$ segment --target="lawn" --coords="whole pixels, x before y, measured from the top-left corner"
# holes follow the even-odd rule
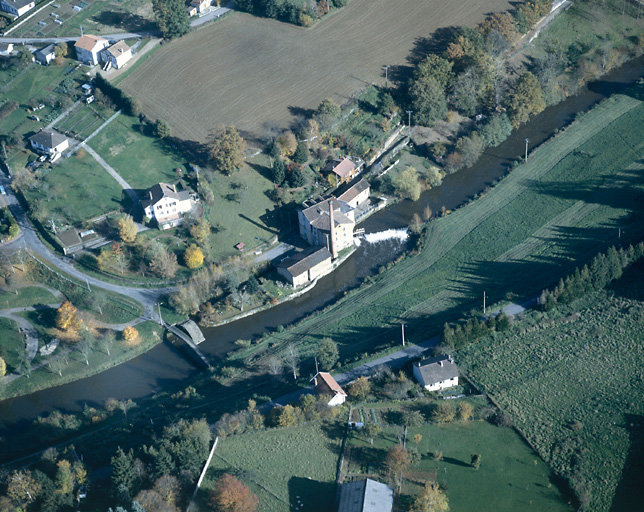
[[[140,123],[138,118],[121,114],[90,141],[89,145],[96,151],[135,189],[146,189],[159,182],[173,182],[178,180],[174,168],[181,168],[185,171],[186,162],[179,158],[176,151],[166,142],[154,137],[142,134],[139,129]]]
[[[23,336],[18,331],[18,326],[14,321],[0,316],[0,339],[2,342],[0,345],[0,357],[2,357],[7,365],[7,375],[15,369],[18,364],[19,359],[19,355],[25,348],[25,344]]]
[[[277,512],[292,510],[327,512],[335,507],[335,476],[340,451],[342,429],[340,424],[326,424],[313,423],[295,427],[273,429],[220,439],[197,499],[205,511],[209,490],[213,489],[217,479],[224,471],[238,475],[260,499],[259,512]],[[297,505],[298,499],[304,504],[300,509]]]
[[[383,64],[403,63],[419,40],[440,27],[471,25],[481,20],[485,13],[503,10],[510,6],[506,0],[488,0],[476,3],[471,2],[447,3],[436,0],[353,0],[335,15],[326,17],[308,30],[272,20],[258,18],[242,13],[233,13],[222,23],[203,28],[163,46],[120,83],[125,92],[138,99],[148,117],[167,119],[177,137],[204,142],[211,130],[222,124],[234,124],[247,139],[263,138],[267,125],[286,127],[304,110],[315,108],[326,96],[341,103],[369,83],[384,84]]]
[[[32,208],[35,201],[39,201],[39,205],[44,209],[44,218],[53,215],[57,217],[60,225],[61,220],[74,225],[78,225],[92,218],[121,208],[121,201],[124,193],[118,183],[84,150],[80,149],[73,156],[59,160],[47,174],[43,176],[40,188],[25,191],[25,195]]]
[[[60,302],[50,291],[49,291],[38,286],[26,286],[17,289],[17,294],[12,291],[0,291],[0,309],[4,309],[29,306],[40,304],[48,304]]]
[[[590,295],[548,314],[534,313],[529,324],[496,339],[484,339],[458,352],[457,359],[462,368],[499,404],[555,471],[568,478],[587,502],[587,511],[632,511],[642,504],[644,497],[641,485],[644,474],[641,462],[642,427],[644,415],[642,384],[644,376],[644,262],[640,261],[609,290]]]
[[[418,451],[421,458],[404,475],[402,502],[409,502],[420,489],[420,482],[436,480],[446,491],[451,512],[468,512],[474,510],[482,512],[512,512],[517,510],[550,511],[573,511],[572,507],[566,504],[561,493],[553,483],[552,474],[548,467],[512,429],[494,426],[484,420],[474,420],[467,422],[456,422],[444,424],[428,423],[418,427],[410,427],[408,431],[408,448]],[[352,480],[371,475],[382,481],[388,481],[383,464],[385,453],[397,443],[401,430],[401,426],[384,426],[383,434],[375,438],[373,445],[361,434],[351,434],[348,441],[349,465]],[[482,462],[478,471],[470,466],[471,454],[481,454]],[[444,458],[438,462],[432,455],[436,452],[442,452]],[[417,433],[423,437],[419,443],[412,441]],[[380,410],[377,414],[381,418],[387,414]],[[366,419],[368,423],[371,416],[367,410]]]
[[[72,7],[81,4],[76,0],[58,0],[52,4],[11,33],[11,37],[61,36],[76,37],[80,36],[82,26],[84,33],[99,34],[108,34],[121,32],[155,30],[151,3],[144,0],[129,0],[125,2],[105,0],[84,0],[88,5],[79,12]],[[59,25],[54,20],[52,13],[57,15],[63,23]],[[47,26],[41,26],[38,22],[45,22]]]
[[[441,331],[443,323],[478,305],[484,290],[491,302],[502,300],[509,294],[522,298],[532,297],[576,265],[618,241],[618,226],[632,240],[644,234],[639,205],[643,191],[641,156],[644,150],[641,128],[644,118],[644,104],[633,97],[621,95],[611,98],[583,116],[558,136],[534,151],[527,163],[516,168],[499,184],[475,202],[429,224],[421,253],[407,258],[357,291],[349,294],[323,312],[276,337],[266,336],[266,343],[278,342],[277,350],[289,341],[301,345],[301,353],[311,355],[318,339],[328,335],[339,343],[344,360],[388,347],[399,339],[399,323],[404,318],[411,341],[422,341]]]

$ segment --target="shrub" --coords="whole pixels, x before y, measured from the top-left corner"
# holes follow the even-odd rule
[[[131,342],[137,340],[139,335],[138,330],[131,326],[126,326],[122,332],[123,336],[123,338],[127,341]]]

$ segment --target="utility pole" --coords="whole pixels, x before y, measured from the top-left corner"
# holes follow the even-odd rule
[[[527,162],[528,153],[528,149],[529,139],[527,138],[525,138],[525,151],[524,162]]]
[[[161,312],[160,305],[162,304],[160,303],[161,302],[157,303],[159,319],[159,324],[163,326],[163,322]]]
[[[383,66],[385,70],[386,84],[386,89],[388,89],[388,68],[391,66],[387,65],[384,65],[386,66]]]
[[[319,371],[317,357],[313,358],[315,359],[316,375],[320,372]]]
[[[405,111],[408,113],[408,124],[409,134],[411,134],[411,114],[414,112],[410,110]]]
[[[404,348],[405,344],[405,333],[404,329],[405,325],[404,322],[402,325],[401,323],[402,339],[402,345]]]
[[[486,293],[487,292],[483,291],[483,310],[484,316],[486,313]]]
[[[86,282],[88,290],[89,291],[91,292],[91,289],[89,283],[88,278],[86,278]]]

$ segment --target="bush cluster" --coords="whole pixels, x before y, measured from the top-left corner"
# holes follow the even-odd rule
[[[138,116],[141,112],[141,108],[139,104],[136,100],[125,93],[120,89],[109,82],[99,73],[97,73],[94,82],[96,88],[100,91],[119,108],[124,110],[127,115]]]

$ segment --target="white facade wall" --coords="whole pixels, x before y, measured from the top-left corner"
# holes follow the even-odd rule
[[[438,391],[456,386],[458,385],[458,376],[453,378],[438,382],[439,383],[429,384],[425,383],[420,370],[419,366],[413,365],[413,374],[416,379],[421,385],[421,386],[428,391]]]
[[[38,151],[51,155],[58,153],[61,153],[66,150],[69,146],[69,141],[66,139],[54,148],[50,148],[38,143],[34,141],[30,141],[31,146]]]
[[[2,0],[0,3],[0,10],[13,14],[19,17],[35,7],[35,2],[29,3],[21,7],[17,7],[11,0]]]
[[[150,205],[145,208],[145,215],[148,217],[153,218],[160,224],[171,220],[181,216],[183,214],[189,212],[192,208],[192,204],[191,200],[185,200],[181,201],[174,198],[164,197],[153,205]]]
[[[346,395],[340,393],[336,393],[334,397],[328,402],[328,406],[333,407],[345,403],[346,399]]]

